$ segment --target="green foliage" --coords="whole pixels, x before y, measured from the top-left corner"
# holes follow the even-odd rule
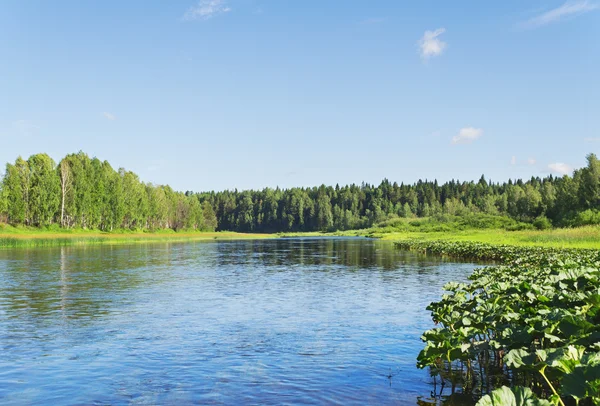
[[[547,217],[543,216],[539,216],[533,221],[533,225],[536,229],[541,230],[545,230],[550,229],[552,228],[552,224],[550,220]]]
[[[424,333],[423,338],[426,344],[418,359],[419,367],[430,367],[433,373],[447,379],[456,369],[451,366],[457,363],[463,365],[466,372],[453,379],[461,381],[464,391],[473,391],[476,381],[490,385],[490,377],[503,375],[501,381],[517,386],[526,386],[539,396],[560,404],[572,400],[581,404],[598,404],[600,394],[600,251],[594,250],[558,249],[499,246],[477,243],[463,243],[406,241],[397,244],[400,248],[413,249],[457,257],[502,262],[503,266],[490,266],[478,269],[469,277],[470,283],[449,283],[444,288],[447,292],[439,302],[432,303],[428,308],[437,327]],[[502,389],[482,399],[479,404],[514,404],[511,396],[519,392]],[[489,392],[495,388],[488,386]]]
[[[163,229],[212,231],[216,228],[214,211],[208,202],[201,202],[198,195],[175,192],[167,186],[158,186],[141,182],[136,174],[121,168],[116,172],[106,161],[102,162],[96,158],[91,159],[82,152],[65,157],[57,166],[47,154],[34,154],[26,161],[19,157],[14,164],[7,164],[0,191],[0,219],[14,225],[36,226],[40,227],[58,225],[68,229],[84,229],[110,231],[122,229],[131,230],[159,230]]]
[[[529,388],[517,387],[512,389],[505,386],[497,389],[480,399],[475,406],[551,406],[550,402],[546,400],[541,400],[537,398]]]
[[[0,200],[0,219],[14,224],[42,226],[57,223],[66,228],[78,227],[108,231],[124,228],[131,230],[191,229],[200,230],[211,229],[250,232],[296,232],[352,230],[380,225],[381,230],[455,231],[469,228],[519,230],[538,228],[544,229],[550,225],[567,226],[600,223],[600,163],[594,154],[589,154],[587,167],[574,171],[573,176],[536,178],[494,184],[482,177],[476,182],[461,182],[454,180],[440,185],[435,181],[419,181],[411,185],[392,183],[385,179],[377,186],[366,183],[332,187],[323,185],[311,188],[271,189],[198,193],[173,191],[169,186],[145,184],[133,173],[122,168],[115,170],[107,163],[80,152],[65,156],[56,166],[46,154],[35,154],[26,161],[19,157],[14,164],[8,164],[2,182],[2,196]],[[412,219],[408,223],[397,219]]]
[[[600,210],[596,209],[588,209],[581,212],[575,214],[574,218],[567,223],[570,225],[576,227],[588,225],[596,225],[600,224]]]
[[[393,217],[376,225],[377,231],[380,232],[384,231],[388,233],[417,231],[422,232],[449,232],[476,229],[499,229],[508,230],[529,229],[533,228],[532,225],[518,221],[506,216],[493,215],[482,213],[468,213],[461,216],[445,214],[440,214],[426,218],[414,219],[406,219]]]
[[[52,159],[46,154],[37,154],[30,157],[27,162],[30,173],[30,193],[29,200],[30,208],[27,210],[31,217],[31,224],[41,226],[52,223],[59,206],[59,199],[60,181],[55,170],[56,165]]]

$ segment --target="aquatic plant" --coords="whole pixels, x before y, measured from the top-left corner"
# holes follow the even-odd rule
[[[431,303],[428,307],[437,326],[422,335],[425,347],[418,356],[418,367],[429,367],[432,376],[441,378],[443,384],[451,383],[452,387],[481,398],[478,405],[516,404],[534,404],[577,405],[600,404],[600,252],[596,250],[581,250],[495,246],[477,243],[455,243],[447,242],[425,243],[415,241],[399,243],[400,247],[460,257],[501,261],[503,265],[480,267],[469,277],[470,283],[449,283],[443,287],[447,291],[438,302]],[[522,399],[526,389],[528,400],[514,402],[508,398]],[[534,399],[534,395],[551,403]]]

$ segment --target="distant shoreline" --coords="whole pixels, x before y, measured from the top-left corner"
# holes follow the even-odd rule
[[[310,232],[288,233],[241,233],[225,231],[215,232],[174,231],[142,232],[129,231],[103,232],[95,230],[41,230],[33,228],[3,228],[0,224],[0,249],[83,245],[156,243],[165,242],[183,242],[221,240],[249,240],[283,238],[322,237],[366,237],[397,242],[409,240],[432,241],[476,242],[493,245],[530,246],[553,248],[571,248],[600,249],[600,226],[589,226],[574,228],[559,228],[548,230],[530,230],[508,231],[500,229],[471,229],[447,231],[403,231],[375,227],[367,229],[335,232]]]
[[[277,234],[253,234],[230,232],[175,232],[171,233],[159,232],[155,233],[133,232],[111,232],[89,231],[82,230],[59,232],[38,230],[34,231],[29,230],[6,232],[0,230],[0,249],[13,248],[28,248],[62,246],[131,244],[145,243],[174,242],[208,241],[213,240],[240,240],[277,238]]]

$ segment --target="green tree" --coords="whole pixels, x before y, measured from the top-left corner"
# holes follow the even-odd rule
[[[3,192],[8,222],[12,224],[23,224],[25,221],[25,202],[23,199],[23,192],[18,170],[16,166],[17,165],[7,164],[5,175],[3,179]]]
[[[581,172],[580,199],[584,209],[600,208],[600,163],[595,154],[591,153],[586,158],[588,163],[587,167],[583,168]]]
[[[211,204],[207,201],[202,202],[203,225],[202,230],[205,231],[212,231],[216,230],[218,226],[217,219],[216,215]]]
[[[333,226],[333,218],[331,201],[327,195],[324,187],[322,185],[317,198],[316,205],[316,216],[317,214],[316,223],[317,221],[316,228],[322,231],[326,231],[330,230]]]
[[[8,218],[8,197],[5,189],[3,186],[3,182],[0,182],[0,222],[6,222]]]
[[[32,224],[40,226],[51,224],[58,212],[60,200],[60,180],[56,171],[56,163],[46,154],[37,154],[30,157],[27,162],[29,169],[29,198],[28,202],[29,206],[28,212],[30,213]]]

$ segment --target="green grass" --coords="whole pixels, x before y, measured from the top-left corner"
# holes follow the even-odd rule
[[[588,226],[573,228],[561,228],[546,230],[536,230],[530,225],[503,217],[479,215],[477,216],[454,217],[411,219],[393,219],[371,228],[362,230],[355,230],[326,233],[317,232],[309,233],[281,233],[281,237],[340,236],[363,236],[395,241],[415,240],[430,241],[459,241],[480,242],[495,245],[528,246],[536,246],[552,248],[577,248],[600,249],[600,226]]]
[[[530,246],[535,246],[555,248],[573,248],[600,249],[600,227],[594,226],[589,226],[580,228],[566,229],[513,231],[499,230],[481,230],[475,229],[452,232],[402,232],[380,233],[368,231],[364,234],[388,240],[399,241],[411,239],[416,239],[426,241],[461,241],[480,242],[495,245]]]
[[[395,241],[415,240],[430,241],[462,241],[479,242],[497,245],[526,246],[537,246],[553,248],[577,248],[600,249],[600,226],[590,226],[544,230],[535,230],[529,225],[505,217],[482,215],[460,216],[442,216],[434,218],[405,219],[395,218],[368,229],[324,233],[320,232],[265,234],[248,234],[229,232],[175,232],[171,230],[163,230],[155,232],[130,231],[124,230],[108,233],[91,230],[75,229],[62,229],[56,226],[45,229],[26,227],[14,227],[0,224],[0,247],[21,247],[102,244],[142,243],[168,241],[177,242],[184,241],[226,239],[255,239],[285,237],[348,236],[363,236]]]
[[[177,232],[171,231],[148,232],[126,231],[120,230],[116,232],[102,232],[95,230],[64,230],[59,228],[41,229],[26,227],[14,227],[6,225],[0,225],[0,248],[39,247],[105,244],[120,244],[166,242],[181,242],[190,241],[236,239],[254,239],[273,238],[277,236],[268,234],[249,234],[230,232]]]

